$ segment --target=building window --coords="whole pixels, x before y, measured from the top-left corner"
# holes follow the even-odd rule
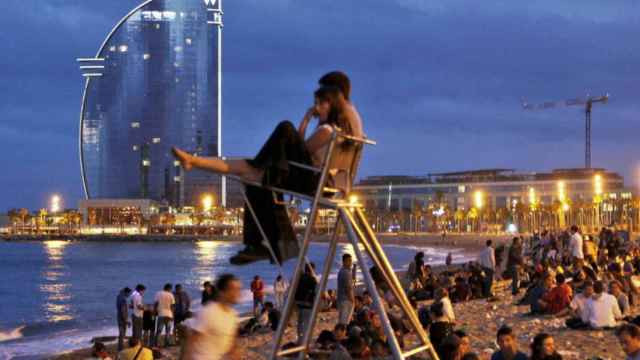
[[[161,139],[157,137],[152,139],[152,143],[157,144],[158,142],[159,144]]]
[[[146,53],[143,55],[143,59],[146,60],[150,59],[151,55],[150,57],[150,54]]]
[[[128,46],[126,45],[123,45],[119,46],[119,51],[122,53],[126,53],[128,50]]]
[[[181,177],[179,176],[175,176],[174,178],[174,182],[179,182],[181,181]]]
[[[458,192],[461,193],[465,193],[466,189],[467,188],[463,185],[459,185],[458,188]]]
[[[192,39],[190,38],[186,38],[185,41],[186,44],[188,45],[192,45]]]
[[[183,48],[180,46],[176,46],[174,49],[175,52],[182,52]]]
[[[142,165],[145,167],[149,167],[150,165],[150,160],[146,159],[142,161]]]
[[[111,52],[115,52],[116,50],[116,46],[110,46],[109,51]]]
[[[138,145],[133,145],[133,151],[138,151],[139,149]]]
[[[131,128],[140,128],[140,122],[132,122],[131,124]]]

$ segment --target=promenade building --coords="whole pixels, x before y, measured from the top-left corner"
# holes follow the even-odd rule
[[[203,193],[214,193],[218,206],[226,202],[225,181],[219,176],[195,170],[185,174],[171,154],[171,147],[176,146],[200,156],[222,156],[221,109],[221,48],[222,15],[220,1],[210,0],[146,0],[119,21],[103,42],[95,57],[78,59],[86,83],[82,103],[80,125],[80,154],[82,181],[87,199],[146,199],[163,202],[178,207],[198,204]]]
[[[630,192],[625,189],[623,176],[603,169],[559,169],[543,173],[518,173],[511,169],[485,169],[418,176],[371,176],[363,179],[356,185],[355,190],[363,203],[369,208],[396,210],[410,210],[415,206],[424,207],[436,201],[446,203],[450,209],[468,209],[478,202],[493,208],[511,207],[518,203],[528,204],[532,202],[550,205],[556,200],[569,199],[574,202],[594,200],[597,190],[608,196],[631,196]],[[596,175],[600,180],[602,189],[596,189]]]

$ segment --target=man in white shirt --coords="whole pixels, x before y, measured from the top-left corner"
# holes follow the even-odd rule
[[[171,327],[171,323],[173,322],[174,314],[175,299],[172,292],[172,284],[166,283],[162,291],[157,292],[155,296],[155,307],[157,314],[157,325],[155,335],[153,338],[153,344],[158,346],[163,327],[165,330],[165,347],[170,345]]]
[[[583,239],[581,235],[577,226],[573,225],[571,228],[571,234],[570,245],[569,243],[571,255],[574,261],[584,259],[583,244]]]
[[[595,294],[587,301],[586,306],[587,317],[590,326],[597,329],[606,328],[612,328],[618,325],[617,321],[623,318],[619,307],[617,299],[604,291],[604,284],[601,280],[594,283],[594,290]]]
[[[495,258],[495,254],[494,250],[492,246],[492,240],[486,240],[486,246],[481,252],[479,256],[478,261],[484,273],[484,279],[482,289],[483,297],[490,297],[492,288],[493,279],[495,271],[496,263]]]
[[[238,328],[238,315],[232,306],[239,302],[242,286],[240,282],[233,274],[223,274],[218,279],[216,284],[219,294],[217,301],[208,303],[198,314],[196,319],[191,327],[191,334],[187,342],[183,359],[188,360],[219,360],[225,356],[229,359],[241,359],[238,347],[234,345]]]
[[[143,296],[146,288],[143,284],[138,284],[135,289],[135,290],[131,295],[131,302],[130,307],[132,310],[132,337],[141,341],[142,340],[143,322],[144,305],[143,300]]]
[[[445,288],[438,288],[436,291],[436,302],[440,301],[443,305],[444,317],[451,323],[455,325],[455,316],[453,308],[448,292]]]

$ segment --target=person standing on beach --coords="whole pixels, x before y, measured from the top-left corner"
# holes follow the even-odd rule
[[[299,344],[303,339],[304,331],[307,327],[311,312],[318,282],[314,275],[314,271],[311,264],[306,264],[305,271],[302,275],[295,293],[294,299],[297,307],[298,313],[297,333]]]
[[[131,289],[125,286],[119,293],[116,300],[117,316],[118,328],[119,332],[118,337],[118,346],[117,350],[119,351],[123,350],[124,346],[124,338],[126,337],[126,333],[127,327],[131,327],[131,322],[128,315],[128,299],[131,294]]]
[[[288,286],[282,275],[278,275],[274,283],[274,291],[275,305],[276,309],[281,310],[284,305],[284,301]]]
[[[512,278],[512,295],[516,296],[519,292],[520,284],[519,276],[520,268],[523,262],[523,256],[522,258],[523,251],[521,243],[519,237],[514,237],[512,241],[512,245],[509,249],[507,263],[507,269],[510,274]]]
[[[487,298],[492,296],[492,288],[493,280],[495,272],[496,265],[495,254],[494,250],[492,246],[492,240],[486,240],[486,246],[480,253],[478,261],[484,273],[484,277],[483,281],[482,292],[483,297]]]
[[[223,274],[218,279],[216,285],[219,295],[217,300],[209,303],[200,311],[191,328],[191,333],[187,340],[182,360],[218,360],[224,357],[236,360],[240,359],[239,347],[235,345],[238,328],[238,316],[233,307],[240,301],[242,285],[238,278],[231,274]]]
[[[250,287],[253,294],[253,312],[254,316],[258,316],[264,305],[264,284],[261,278],[257,274],[251,283]]]
[[[170,344],[171,327],[174,317],[175,299],[172,293],[172,284],[168,283],[164,286],[163,290],[155,294],[155,307],[157,314],[157,325],[155,333],[152,343],[158,347],[160,338],[163,328],[165,329],[165,348]]]
[[[217,290],[214,286],[210,281],[205,281],[203,284],[202,299],[200,304],[204,306],[210,302],[215,301],[217,297]]]
[[[138,284],[135,289],[131,296],[131,302],[130,307],[133,311],[132,312],[132,338],[142,340],[144,307],[143,296],[146,288],[143,284]]]
[[[572,259],[576,264],[578,260],[583,260],[584,258],[583,239],[577,226],[573,225],[571,228],[571,236],[569,246]]]
[[[351,268],[352,266],[352,258],[350,254],[343,254],[342,259],[343,265],[338,274],[337,283],[337,306],[339,314],[338,317],[338,323],[348,325],[353,314],[354,308],[355,292]]]
[[[174,312],[174,339],[178,339],[177,329],[182,322],[187,319],[187,317],[190,311],[191,300],[187,292],[183,290],[182,285],[180,284],[176,284],[174,294],[175,303]]]

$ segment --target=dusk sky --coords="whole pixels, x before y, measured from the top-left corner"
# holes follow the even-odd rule
[[[640,168],[637,137],[640,129],[640,4],[636,1],[584,1],[370,0],[228,0],[224,1],[224,74],[223,143],[225,155],[253,155],[279,120],[289,119],[297,123],[311,103],[318,77],[329,70],[342,69],[352,77],[354,102],[362,114],[367,135],[379,143],[366,151],[361,175],[403,174],[416,175],[483,168],[513,168],[525,172],[584,166],[584,113],[581,107],[530,112],[522,111],[521,97],[532,103],[610,93],[609,104],[593,106],[592,164],[622,173],[628,186],[637,188]],[[82,194],[78,154],[78,124],[83,82],[75,58],[93,56],[114,24],[141,1],[135,0],[3,0],[0,15],[1,82],[0,93],[0,149],[3,155],[0,183],[0,212],[14,207],[43,208],[52,192],[62,194],[66,207],[75,207]]]

